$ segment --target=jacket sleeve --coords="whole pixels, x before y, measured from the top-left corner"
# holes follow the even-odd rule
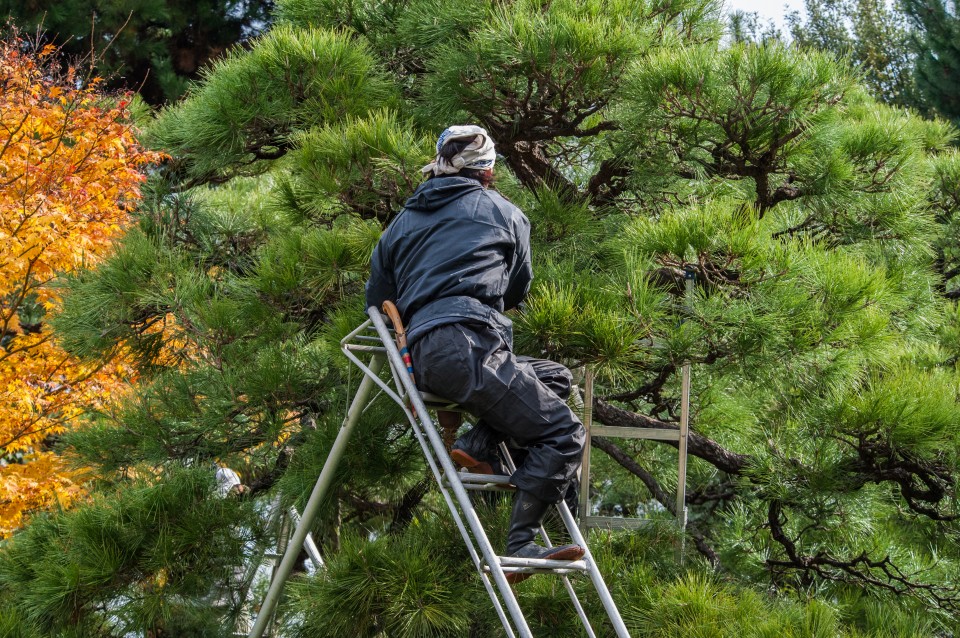
[[[387,251],[386,233],[383,235],[375,248],[371,260],[371,273],[365,287],[366,299],[366,308],[373,306],[380,309],[384,300],[397,301],[397,293],[392,268]]]
[[[530,224],[526,217],[518,211],[519,219],[515,226],[515,242],[513,260],[506,291],[504,295],[504,307],[506,311],[517,307],[527,295],[533,278],[533,274],[530,256]]]

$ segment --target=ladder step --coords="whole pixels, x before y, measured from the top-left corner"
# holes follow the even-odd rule
[[[591,436],[606,436],[620,438],[642,439],[664,441],[679,441],[681,437],[680,429],[652,428],[622,427],[618,426],[603,426],[591,425]]]
[[[456,474],[464,488],[469,491],[513,491],[517,488],[510,483],[510,476],[504,475],[476,474],[462,471]],[[444,477],[444,483],[449,485],[450,483],[447,477]]]
[[[459,472],[457,475],[461,482],[465,484],[490,483],[497,483],[506,485],[510,485],[510,476],[506,475],[480,474],[465,472]]]
[[[570,561],[541,559],[528,559],[498,556],[498,560],[504,573],[519,573],[564,575],[572,573],[584,573],[590,571],[590,567],[585,560]],[[489,573],[490,569],[488,565],[484,565],[484,571]]]
[[[598,516],[587,516],[582,519],[582,525],[587,528],[594,528],[616,530],[624,529],[631,530],[640,529],[653,523],[651,519],[646,519]]]

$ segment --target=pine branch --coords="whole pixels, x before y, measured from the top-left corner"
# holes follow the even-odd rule
[[[952,521],[960,519],[957,513],[946,513],[935,507],[953,494],[956,480],[949,466],[917,456],[906,450],[896,449],[890,442],[874,436],[861,435],[856,444],[848,441],[856,450],[858,458],[850,463],[848,469],[857,475],[859,483],[891,481],[898,485],[905,500],[912,511],[937,521]]]
[[[568,179],[553,166],[538,144],[523,141],[501,147],[508,164],[522,184],[533,191],[545,186],[559,193],[561,198],[566,201],[579,201],[583,199],[583,195],[574,183]]]
[[[879,559],[870,558],[865,551],[852,558],[843,559],[837,558],[824,551],[811,555],[801,554],[794,541],[788,535],[784,527],[788,523],[781,501],[774,499],[768,504],[768,524],[772,537],[786,552],[788,560],[767,559],[766,564],[780,571],[793,569],[812,574],[827,580],[857,584],[865,584],[900,595],[909,595],[927,603],[932,602],[937,608],[953,613],[960,611],[960,592],[956,587],[942,586],[916,581],[917,574],[907,574],[894,564],[889,555]]]
[[[429,491],[433,484],[434,478],[429,475],[419,481],[407,491],[397,504],[389,530],[389,534],[401,534],[413,519],[414,511]]]
[[[627,189],[627,181],[633,171],[621,158],[610,158],[601,162],[597,171],[590,179],[587,186],[587,192],[593,205],[602,206],[611,203]]]
[[[669,379],[676,372],[677,366],[671,362],[661,367],[654,379],[645,383],[635,390],[628,392],[606,396],[602,399],[609,401],[613,401],[630,402],[642,397],[655,397],[659,396],[660,391]]]

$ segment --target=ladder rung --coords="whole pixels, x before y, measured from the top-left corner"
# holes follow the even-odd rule
[[[457,474],[464,489],[471,491],[516,491],[516,486],[510,484],[510,477],[505,475],[474,474],[465,472],[461,472]],[[449,485],[451,481],[446,477],[444,477],[444,483]]]
[[[382,353],[387,351],[385,347],[377,346],[370,346],[350,344],[346,344],[344,347],[354,352],[378,353]]]
[[[465,472],[460,472],[457,475],[461,482],[465,484],[474,483],[495,483],[507,485],[510,485],[510,476],[506,475],[501,475],[481,474]]]
[[[498,556],[497,558],[504,571],[510,570],[515,571],[534,569],[547,570],[551,571],[561,569],[569,571],[588,571],[590,567],[586,561],[581,559],[575,561],[525,558],[521,558],[505,556]]]
[[[501,492],[513,492],[517,489],[514,485],[487,483],[482,484],[469,484],[463,486],[465,490],[470,491]]]
[[[505,573],[551,574],[561,576],[576,573],[584,573],[589,570],[572,568],[558,568],[548,569],[532,567],[504,567],[500,569]],[[483,570],[488,573],[491,571],[488,566],[484,566]]]
[[[450,407],[457,407],[456,403],[447,399],[431,393],[422,391],[420,393],[425,404],[429,405],[435,404]]]
[[[680,431],[678,430],[663,428],[641,428],[609,426],[598,426],[594,425],[591,428],[591,436],[605,436],[617,438],[645,439],[649,440],[670,441],[680,441]]]

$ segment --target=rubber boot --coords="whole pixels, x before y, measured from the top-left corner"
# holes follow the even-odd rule
[[[586,551],[578,545],[573,544],[550,548],[543,547],[534,542],[550,504],[537,498],[530,492],[519,490],[515,494],[508,535],[506,552],[509,557],[560,560],[579,560]],[[507,583],[513,584],[521,582],[534,574],[528,573],[506,573]]]

